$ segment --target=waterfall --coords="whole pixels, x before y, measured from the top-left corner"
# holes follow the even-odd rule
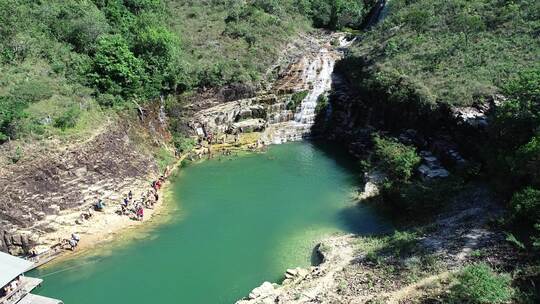
[[[328,55],[328,50],[322,48],[321,55],[317,57],[315,61],[309,66],[307,78],[308,83],[313,85],[313,87],[309,92],[302,102],[300,107],[294,118],[295,122],[302,126],[311,127],[314,123],[316,113],[315,113],[318,100],[321,95],[324,94],[331,89],[331,84],[332,76],[335,60]]]
[[[279,144],[291,141],[296,141],[309,137],[317,115],[317,104],[320,97],[325,95],[340,81],[333,73],[334,68],[337,60],[343,57],[348,47],[354,40],[347,40],[344,34],[339,33],[322,37],[321,39],[312,39],[309,47],[299,59],[291,63],[272,86],[271,90],[262,92],[257,96],[224,103],[199,111],[188,125],[195,135],[203,139],[210,134],[224,142],[228,140],[226,135],[253,132],[261,132],[259,143],[268,144]],[[292,98],[305,95],[298,105],[298,100]],[[335,43],[339,45],[332,45],[331,41]]]
[[[315,122],[317,104],[320,97],[330,91],[332,84],[333,72],[336,60],[343,52],[329,47],[323,47],[317,53],[312,56],[303,58],[304,68],[301,74],[301,78],[308,93],[294,113],[293,119],[283,122],[278,122],[270,124],[265,133],[263,141],[268,144],[279,144],[291,141],[296,141],[308,137]],[[339,49],[347,47],[352,42],[340,37],[339,42]]]

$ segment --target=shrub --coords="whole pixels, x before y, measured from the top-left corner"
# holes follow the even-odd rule
[[[10,157],[11,162],[14,164],[18,162],[23,156],[23,152],[20,146],[17,146],[14,152]]]
[[[364,18],[368,11],[364,6],[364,1],[352,0],[312,0],[309,10],[306,10],[304,3],[299,6],[305,11],[309,12],[313,20],[315,26],[333,29],[340,29],[347,27],[358,28],[364,20]]]
[[[63,130],[67,130],[66,129],[75,127],[81,113],[79,108],[74,106],[73,106],[58,117],[54,119],[54,126]]]
[[[0,143],[15,137],[16,126],[15,125],[18,120],[26,116],[24,112],[25,106],[26,108],[26,103],[3,96],[0,96]]]
[[[307,91],[300,91],[292,94],[291,98],[289,103],[287,103],[287,109],[290,110],[295,111],[302,102],[305,99],[309,92]]]
[[[194,146],[195,144],[195,140],[191,138],[186,137],[183,135],[179,134],[175,134],[173,139],[174,145],[178,152],[182,153],[190,151]]]
[[[531,226],[536,223],[540,223],[540,190],[535,189],[530,187],[524,189],[514,194],[511,200],[511,204],[512,216],[516,222],[527,223]]]
[[[450,298],[455,303],[488,304],[505,303],[512,299],[514,292],[510,285],[512,279],[507,275],[499,275],[493,272],[489,265],[481,263],[465,267],[461,272],[456,275],[457,284],[451,289]]]
[[[384,203],[390,212],[411,215],[411,218],[421,221],[425,216],[429,216],[437,212],[440,212],[463,187],[463,182],[459,177],[449,178],[430,181],[416,181],[405,183],[387,182],[382,185],[381,194]]]
[[[382,250],[387,250],[395,256],[404,257],[411,254],[417,248],[418,240],[418,236],[415,232],[401,231],[395,231],[394,234],[387,239],[387,246]]]
[[[317,114],[320,114],[324,112],[327,108],[329,104],[329,101],[328,97],[324,94],[323,94],[318,97],[317,104],[315,109],[315,113]]]
[[[379,164],[379,168],[383,171],[388,174],[391,179],[402,182],[408,181],[412,176],[416,167],[420,164],[421,159],[416,152],[415,148],[411,146],[405,145],[392,138],[388,138],[388,139],[377,136],[374,139],[374,155]]]

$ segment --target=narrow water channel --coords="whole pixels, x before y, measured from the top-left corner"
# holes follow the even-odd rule
[[[313,246],[322,238],[336,232],[374,233],[387,228],[383,220],[367,207],[358,207],[350,196],[357,185],[359,172],[349,170],[355,166],[345,155],[318,148],[306,141],[270,147],[268,153],[247,155],[229,159],[216,159],[188,166],[181,171],[174,184],[173,219],[146,234],[142,239],[121,245],[109,244],[109,250],[75,260],[68,261],[40,270],[33,274],[46,279],[38,293],[61,299],[67,304],[170,303],[194,303],[201,304],[232,303],[265,281],[279,281],[286,267],[310,266]]]

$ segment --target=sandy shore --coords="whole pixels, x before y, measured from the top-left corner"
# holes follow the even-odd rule
[[[51,226],[55,228],[55,231],[46,233],[39,238],[38,242],[41,248],[49,247],[59,243],[66,239],[69,239],[74,232],[78,234],[82,237],[75,251],[63,250],[54,261],[57,262],[75,255],[94,250],[104,243],[114,241],[126,236],[133,236],[133,232],[140,229],[144,227],[149,229],[167,221],[172,199],[171,183],[171,179],[180,167],[180,163],[187,157],[184,155],[176,162],[166,180],[158,192],[159,196],[159,200],[153,207],[153,209],[145,209],[144,214],[144,219],[141,221],[134,220],[126,215],[120,215],[115,212],[119,209],[121,201],[130,189],[133,193],[134,199],[138,199],[151,188],[151,180],[158,177],[149,177],[149,181],[140,181],[131,185],[129,189],[115,193],[109,195],[106,200],[106,205],[103,211],[98,212],[94,211],[91,218],[81,221],[81,214],[88,209],[88,205],[75,210],[66,210],[61,213],[50,218]]]

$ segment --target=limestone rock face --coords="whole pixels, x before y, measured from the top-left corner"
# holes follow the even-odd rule
[[[263,143],[268,144],[299,140],[310,135],[312,127],[315,121],[317,104],[319,97],[325,94],[331,89],[333,68],[336,61],[342,55],[342,51],[330,44],[335,35],[326,34],[320,37],[313,37],[309,39],[308,47],[304,46],[304,52],[293,60],[289,60],[290,64],[280,73],[278,78],[267,90],[259,92],[253,97],[239,99],[217,104],[198,111],[187,124],[193,136],[197,136],[201,141],[212,140],[221,138],[225,135],[254,132],[262,132],[261,139]],[[298,92],[306,92],[306,96],[300,103],[292,102],[292,95]]]
[[[16,164],[8,164],[0,163],[0,194],[2,198],[0,206],[0,250],[16,255],[25,254],[41,241],[41,236],[54,231],[61,225],[74,225],[74,220],[70,223],[57,222],[54,220],[60,216],[78,212],[89,207],[98,195],[108,201],[114,193],[124,192],[138,183],[147,182],[149,176],[157,173],[158,169],[151,154],[141,152],[137,145],[128,138],[128,129],[112,122],[108,129],[99,132],[92,138],[85,142],[66,147],[60,143],[44,143],[52,146],[31,148],[43,150],[35,151],[24,150],[26,155],[33,154],[34,158],[23,160]],[[1,149],[5,149],[7,145],[1,145],[0,155],[4,154]]]
[[[265,297],[269,295],[274,291],[274,287],[272,283],[268,282],[264,282],[262,285],[254,289],[253,290],[249,295],[249,299],[256,299],[260,297]]]

